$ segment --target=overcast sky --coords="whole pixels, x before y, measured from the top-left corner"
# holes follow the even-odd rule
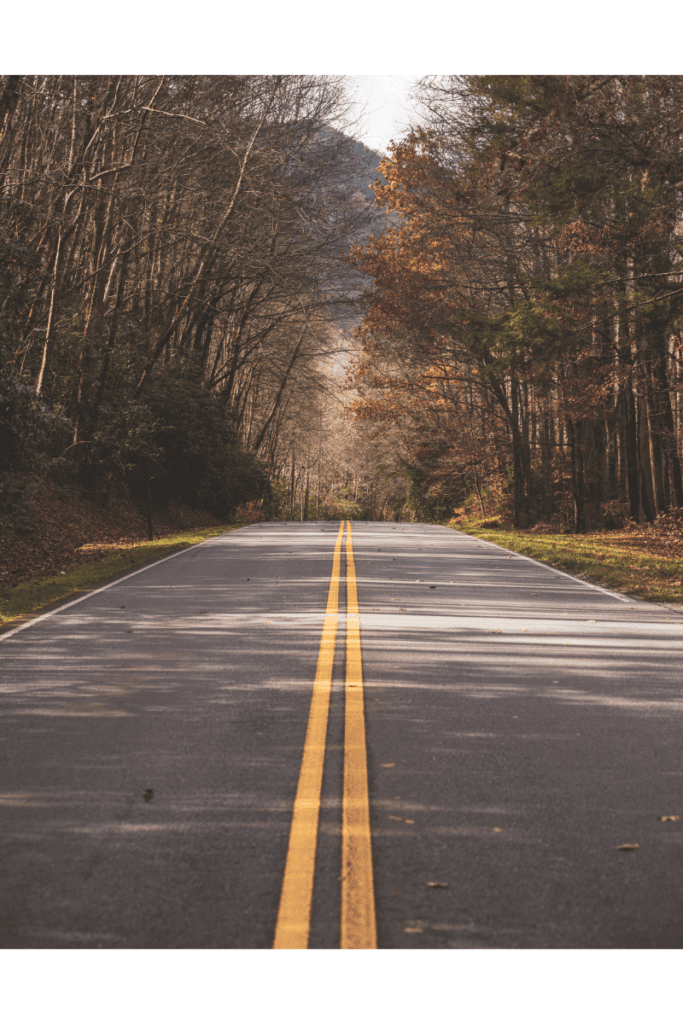
[[[355,97],[357,111],[361,118],[357,131],[358,135],[367,146],[386,155],[388,145],[391,140],[399,140],[407,131],[411,121],[415,120],[414,104],[410,96],[410,92],[418,76],[404,75],[349,75],[349,93]]]

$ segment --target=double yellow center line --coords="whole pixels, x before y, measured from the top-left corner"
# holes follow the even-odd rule
[[[341,928],[341,948],[372,949],[377,947],[370,829],[359,613],[350,521],[346,523],[346,581],[347,603],[343,805],[342,812]],[[340,567],[344,527],[342,522],[336,541],[330,585],[299,779],[295,800],[273,949],[303,949],[308,947],[315,868],[315,862],[330,698],[339,606]]]

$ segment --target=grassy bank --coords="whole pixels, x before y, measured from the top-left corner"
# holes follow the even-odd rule
[[[582,535],[570,535],[546,532],[517,530],[501,526],[487,524],[486,520],[464,518],[450,521],[447,526],[497,544],[579,577],[633,597],[664,604],[683,603],[683,546],[659,535],[656,530],[646,527],[632,528],[620,531],[599,532]]]
[[[58,574],[35,578],[0,592],[0,624],[6,624],[36,612],[52,603],[94,588],[116,577],[221,533],[238,528],[238,524],[228,526],[224,525],[188,530],[152,541],[127,541],[86,544],[77,550],[88,560],[69,566]]]

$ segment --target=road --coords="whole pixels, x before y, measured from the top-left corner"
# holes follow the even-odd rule
[[[339,523],[265,523],[225,534],[137,572],[0,639],[2,790],[0,941],[7,948],[350,948],[674,948],[683,946],[683,910],[679,883],[683,838],[681,653],[683,618],[674,611],[608,593],[483,541],[438,526],[353,522],[349,536]]]

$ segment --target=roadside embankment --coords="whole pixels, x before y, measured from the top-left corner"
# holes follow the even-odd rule
[[[0,626],[17,622],[46,610],[55,604],[76,596],[135,570],[145,564],[156,560],[229,530],[238,528],[238,524],[190,530],[150,541],[103,543],[86,545],[86,554],[91,554],[91,559],[73,564],[53,575],[38,577],[0,591]]]
[[[497,544],[588,581],[627,595],[662,604],[683,604],[683,543],[678,532],[655,525],[636,525],[620,530],[594,532],[581,535],[546,532],[542,526],[527,530],[514,529],[498,524],[493,520],[462,517],[444,524],[452,528]]]
[[[189,508],[176,501],[153,509],[154,541],[147,540],[146,514],[125,496],[116,496],[105,509],[71,488],[61,488],[49,482],[37,481],[31,492],[30,506],[24,509],[15,529],[4,529],[0,535],[0,624],[8,623],[142,565],[231,528],[209,513]]]

